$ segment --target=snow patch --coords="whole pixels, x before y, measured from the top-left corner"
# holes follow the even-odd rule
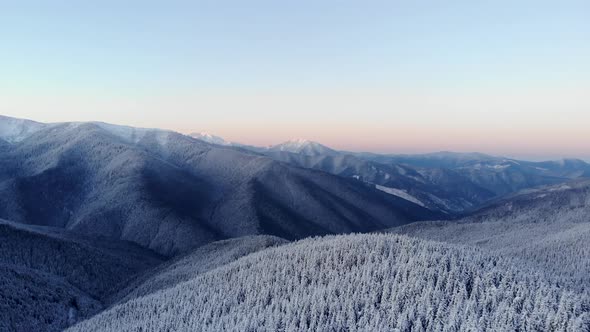
[[[507,168],[511,166],[511,165],[504,164],[502,165],[491,165],[487,167],[497,170],[502,170]]]
[[[198,139],[206,142],[211,144],[224,145],[230,145],[232,144],[221,137],[205,132],[200,132],[198,133],[193,133],[188,136],[190,136],[196,139]]]
[[[380,190],[384,192],[404,199],[414,203],[423,207],[427,207],[420,200],[406,192],[406,191],[395,188],[387,187],[379,185],[375,185],[376,189]]]
[[[572,187],[564,184],[564,185],[557,186],[549,189],[548,191],[552,192],[556,191],[560,191],[572,189]]]

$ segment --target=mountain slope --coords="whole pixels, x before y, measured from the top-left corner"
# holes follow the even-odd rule
[[[284,151],[268,151],[263,153],[276,160],[282,161],[299,167],[316,169],[343,177],[352,178],[374,185],[382,191],[407,199],[413,197],[409,200],[415,202],[432,210],[453,214],[472,208],[494,197],[495,193],[474,184],[466,178],[451,170],[441,169],[418,169],[400,164],[383,164],[363,159],[348,153],[334,151],[330,149],[330,153],[314,152],[302,152],[296,153]]]
[[[170,288],[123,303],[73,327],[68,331],[155,331],[178,330],[219,331],[328,331],[351,330],[385,331],[492,330],[497,331],[520,330],[584,331],[590,328],[588,299],[550,284],[533,270],[515,268],[509,261],[473,248],[456,247],[393,235],[350,235],[310,239],[257,252]]]
[[[0,151],[4,151],[8,149],[11,145],[9,142],[5,140],[0,138]]]
[[[507,256],[516,258],[522,263],[542,270],[563,285],[587,292],[590,291],[590,248],[587,244],[590,240],[590,180],[578,180],[569,183],[524,191],[492,202],[469,216],[455,222],[422,222],[393,229],[392,232],[405,234],[431,240],[475,246]]]
[[[543,185],[555,184],[581,177],[588,177],[590,165],[581,160],[569,159],[558,161],[536,162],[524,161],[507,158],[491,156],[478,153],[462,153],[440,152],[436,153],[417,155],[392,155],[356,154],[367,160],[375,161],[386,164],[402,164],[422,168],[441,168],[453,171],[472,182],[473,184],[488,190],[499,196],[515,192],[527,188]]]
[[[0,264],[0,331],[60,331],[73,324],[78,320],[88,317],[99,312],[102,307],[99,302],[62,279],[37,270],[15,266]]]
[[[445,152],[411,155],[386,155],[371,153],[359,153],[334,150],[319,143],[303,139],[296,139],[266,148],[247,146],[240,146],[241,149],[249,150],[298,167],[315,169],[344,177],[352,177],[375,186],[384,192],[404,198],[435,211],[440,211],[450,215],[459,214],[475,209],[488,200],[524,189],[544,185],[561,183],[576,178],[589,177],[590,165],[581,160],[567,159],[558,161],[536,162],[523,161],[477,153],[463,153]],[[238,146],[233,142],[231,146]]]
[[[393,163],[399,163],[422,168],[438,168],[453,169],[477,162],[486,162],[501,161],[501,158],[480,153],[459,153],[444,151],[440,152],[421,154],[402,154],[398,155],[394,154],[356,153],[356,155],[364,159],[378,162],[386,164]]]
[[[40,130],[12,145],[0,160],[0,217],[23,223],[59,227],[85,234],[95,234],[131,241],[165,255],[173,255],[213,241],[248,235],[269,234],[291,239],[323,234],[372,231],[416,221],[436,218],[440,216],[418,205],[384,193],[364,184],[321,172],[296,168],[253,153],[208,144],[174,132],[118,126],[101,123],[62,123]]]
[[[188,136],[194,137],[193,138],[204,141],[211,144],[224,145],[231,145],[232,143],[226,141],[221,137],[213,135],[208,133],[201,132],[199,133],[192,133]]]
[[[109,301],[111,303],[123,303],[133,299],[145,296],[177,285],[195,278],[199,275],[234,261],[244,256],[267,248],[281,245],[287,243],[287,241],[277,237],[271,236],[260,235],[258,236],[249,236],[214,242],[199,248],[187,254],[173,259],[162,264],[151,270],[145,272],[139,277],[133,280],[123,289],[116,294],[112,295]]]
[[[20,141],[38,131],[48,126],[48,125],[41,123],[29,120],[13,118],[0,115],[0,140],[12,143]]]
[[[332,149],[319,143],[304,139],[295,139],[279,144],[272,146],[268,149],[268,152],[282,152],[295,153],[308,156],[335,156],[340,154],[339,152]]]
[[[162,262],[159,256],[129,243],[93,238],[67,233],[59,229],[26,226],[0,220],[0,331],[59,331],[75,322],[98,312],[107,296],[129,278]]]

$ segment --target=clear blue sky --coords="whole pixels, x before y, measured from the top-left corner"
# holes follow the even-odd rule
[[[45,121],[94,120],[188,131],[203,130],[248,143],[270,144],[295,136],[321,140],[337,147],[383,151],[471,150],[534,157],[573,156],[590,157],[590,147],[578,141],[590,142],[590,97],[590,1],[81,1],[24,1],[1,1],[0,10],[0,113]]]

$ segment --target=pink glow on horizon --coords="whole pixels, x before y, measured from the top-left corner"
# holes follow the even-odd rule
[[[438,151],[479,152],[500,155],[536,158],[573,157],[590,159],[590,96],[586,93],[589,89],[575,88],[514,91],[510,90],[489,92],[475,90],[468,92],[442,91],[420,92],[399,90],[339,90],[287,92],[282,91],[242,92],[223,91],[162,96],[137,96],[133,97],[84,95],[71,96],[55,94],[43,96],[14,95],[0,96],[0,108],[2,114],[47,122],[96,120],[133,126],[170,129],[185,133],[205,131],[231,141],[260,146],[267,146],[295,138],[306,138],[340,150],[363,151],[386,153],[422,153]]]
[[[281,143],[294,138],[303,138],[318,142],[335,149],[348,151],[386,153],[426,153],[440,151],[477,152],[514,157],[518,156],[536,159],[571,157],[590,159],[589,136],[586,130],[581,129],[573,130],[565,128],[543,131],[496,130],[458,131],[452,128],[432,128],[428,129],[396,128],[389,130],[377,130],[369,128],[342,128],[350,135],[343,137],[338,130],[329,130],[320,133],[310,128],[303,130],[299,128],[280,128],[270,131],[259,128],[248,128],[233,129],[227,128],[211,133],[220,136],[229,141],[258,146],[267,146]]]

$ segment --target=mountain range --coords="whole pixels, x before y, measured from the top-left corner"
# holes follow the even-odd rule
[[[437,218],[442,215],[412,202],[385,193],[362,182],[308,169],[299,168],[256,154],[210,144],[170,131],[136,128],[99,123],[72,123],[44,124],[1,118],[7,125],[18,122],[19,127],[7,132],[12,141],[0,161],[0,217],[17,223],[57,227],[85,234],[99,235],[133,242],[164,255],[173,255],[212,241],[248,235],[269,234],[291,239],[323,234],[371,231],[415,221]]]
[[[389,155],[340,151],[330,148],[319,143],[303,139],[297,139],[268,147],[254,147],[228,142],[217,136],[223,145],[245,148],[295,166],[320,170],[344,177],[353,178],[372,185],[383,191],[407,199],[432,210],[454,215],[475,209],[486,201],[527,188],[564,182],[572,179],[588,177],[590,173],[590,164],[578,159],[566,159],[557,161],[535,162],[492,156],[480,153],[461,153],[445,152],[411,155]]]
[[[0,331],[277,331],[360,330],[383,331],[590,331],[590,193],[589,164],[579,160],[533,162],[485,155],[444,152],[420,155],[387,155],[339,151],[302,138],[267,148],[228,143],[210,134],[187,135],[165,130],[128,127],[97,122],[42,123],[0,116]]]

